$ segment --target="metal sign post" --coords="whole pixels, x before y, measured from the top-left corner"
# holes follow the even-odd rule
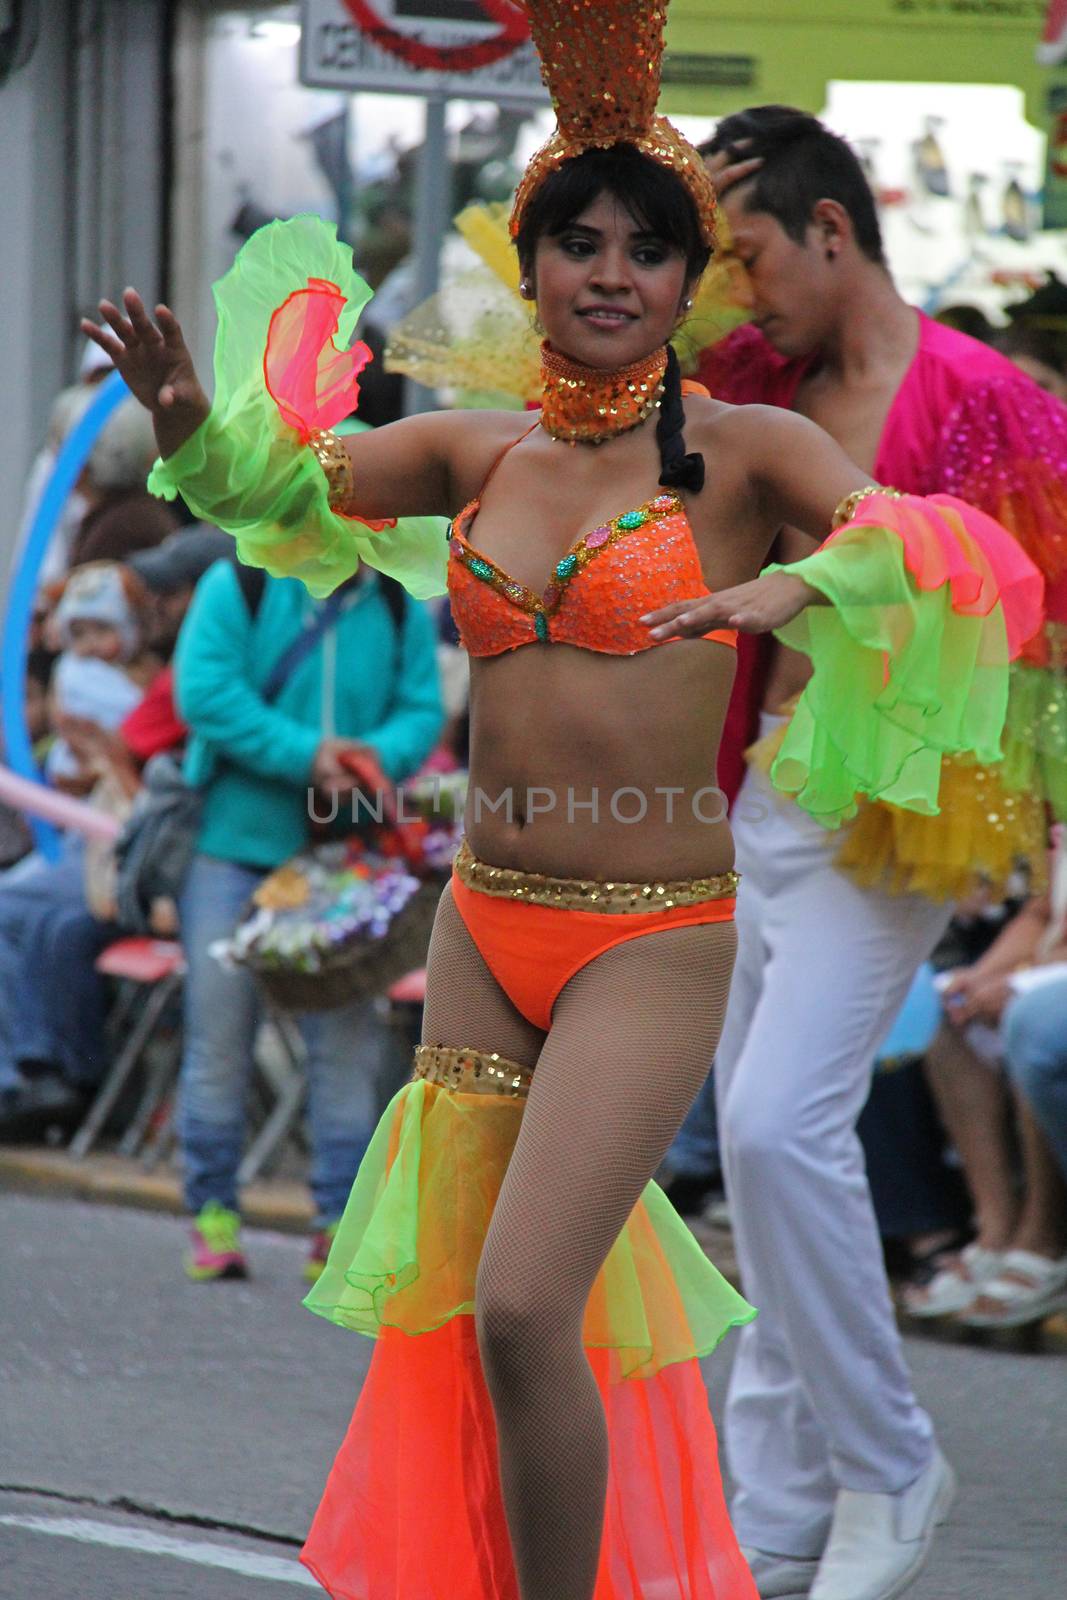
[[[299,80],[306,85],[350,92],[396,93],[424,97],[426,104],[424,139],[418,160],[413,235],[416,264],[416,304],[432,296],[439,289],[441,245],[450,220],[451,171],[446,140],[446,109],[449,98],[484,99],[503,107],[538,109],[549,104],[536,54],[529,39],[514,52],[486,66],[463,73],[416,69],[377,45],[357,24],[343,0],[302,0]],[[469,20],[470,7],[431,0],[377,0],[377,10],[396,30],[437,45],[461,46],[480,42],[499,31],[495,23]],[[405,386],[405,408],[409,414],[435,408],[434,392],[408,379]]]
[[[416,263],[415,286],[415,304],[421,304],[437,292],[439,288],[441,245],[450,220],[451,172],[446,139],[446,98],[434,95],[425,101],[424,139],[418,160],[413,236]],[[435,392],[407,377],[404,387],[405,412],[409,415],[436,409]]]

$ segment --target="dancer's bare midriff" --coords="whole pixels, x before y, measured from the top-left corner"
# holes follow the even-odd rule
[[[466,823],[471,846],[479,857],[494,864],[562,876],[640,881],[700,877],[727,871],[734,861],[725,803],[716,788],[716,754],[734,672],[734,652],[726,646],[702,640],[683,640],[630,657],[603,655],[565,645],[534,646],[472,663],[472,783]]]

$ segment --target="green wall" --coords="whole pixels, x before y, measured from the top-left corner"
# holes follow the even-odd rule
[[[1029,119],[1040,127],[1046,122],[1046,95],[1053,82],[1067,83],[1067,71],[1051,72],[1034,61],[1045,11],[1045,0],[750,0],[671,0],[663,104],[667,112],[720,115],[753,103],[782,102],[817,112],[824,106],[827,80],[1007,83],[1024,89]],[[671,81],[684,71],[687,82]],[[718,81],[705,81],[711,72]]]

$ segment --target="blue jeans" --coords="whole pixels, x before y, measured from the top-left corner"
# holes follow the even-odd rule
[[[236,1210],[236,1179],[246,1133],[246,1103],[261,1005],[255,981],[246,970],[226,970],[208,951],[213,942],[231,936],[250,897],[266,873],[198,853],[193,860],[181,894],[180,918],[187,968],[184,996],[184,1048],[180,1085],[179,1134],[183,1152],[186,1203],[194,1214],[211,1200]],[[338,1010],[304,1015],[296,1019],[307,1052],[308,1120],[312,1154],[309,1178],[319,1228],[339,1218],[375,1126],[379,1105],[380,1059],[369,1004],[359,1002]]]
[[[102,1079],[107,1065],[104,1031],[106,985],[95,970],[95,959],[118,932],[112,925],[98,921],[89,910],[85,900],[83,854],[80,840],[69,840],[60,859],[51,863],[34,854],[0,877],[0,1088],[15,1088],[22,1082],[18,1063],[32,1059],[55,1066],[71,1081],[91,1088]]]
[[[1029,1104],[1049,1143],[1067,1180],[1067,977],[1013,998],[1004,1012],[1002,1035],[1007,1070],[1014,1084]]]
[[[665,1158],[666,1164],[676,1175],[693,1178],[713,1177],[720,1172],[720,1161],[713,1067],[697,1095]]]

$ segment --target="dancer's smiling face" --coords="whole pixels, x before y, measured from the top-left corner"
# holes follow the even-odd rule
[[[604,191],[560,233],[544,236],[538,241],[533,270],[533,285],[539,318],[552,348],[576,361],[596,368],[613,369],[639,361],[663,345],[670,337],[682,313],[687,291],[687,264],[679,248],[649,231],[648,225],[631,214],[616,196]]]

